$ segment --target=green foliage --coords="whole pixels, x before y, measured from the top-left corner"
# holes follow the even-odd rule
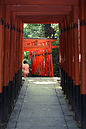
[[[59,41],[59,25],[57,24],[24,24],[24,38],[57,38]]]
[[[29,65],[31,65],[30,54],[30,52],[28,51],[26,52],[24,52],[23,57],[23,61],[26,60]]]
[[[45,38],[44,24],[25,24],[24,31],[24,38]]]
[[[51,24],[51,27],[54,29],[55,33],[55,38],[57,38],[59,42],[59,24]]]

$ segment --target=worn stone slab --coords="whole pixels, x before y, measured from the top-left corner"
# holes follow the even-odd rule
[[[22,78],[25,80],[24,85],[21,89],[16,105],[13,111],[6,129],[77,129],[77,125],[75,121],[73,119],[71,111],[70,112],[66,103],[65,98],[62,92],[60,85],[60,78],[44,78],[38,77],[40,78],[35,77],[31,77],[29,78]]]

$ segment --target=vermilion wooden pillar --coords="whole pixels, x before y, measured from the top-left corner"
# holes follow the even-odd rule
[[[64,23],[64,19],[62,19],[61,24],[62,31],[61,32],[61,36],[62,40],[61,38],[62,46],[62,51],[61,49],[62,53],[62,88],[65,94],[65,89],[68,89],[66,87],[68,86],[66,85],[65,84],[65,41],[66,43],[65,34],[65,30],[64,32],[65,28],[64,30],[65,24]],[[68,53],[68,48],[67,51]]]
[[[33,67],[32,56],[32,52],[30,50],[30,55],[31,65],[32,75],[33,73]]]
[[[41,63],[42,67],[41,72],[42,70],[42,76],[44,76],[44,60],[43,51],[42,49],[41,58]]]
[[[61,38],[63,38],[62,42],[63,40],[64,53],[64,65],[63,78],[63,90],[65,94],[66,92],[66,85],[67,87],[66,82],[66,72],[67,74],[66,68],[67,64],[66,61],[67,63],[66,57],[67,49],[66,40],[67,42],[66,35],[66,19],[64,17],[63,22],[63,37]]]
[[[33,51],[31,51],[32,63],[32,76],[34,71],[33,59]]]
[[[21,27],[22,25],[21,31],[22,37],[21,35],[22,45],[22,60],[23,62],[23,58],[24,48],[24,42],[23,44],[24,38],[24,23],[20,23],[22,24]],[[21,64],[22,66],[22,61]]]
[[[37,57],[37,77],[38,75],[38,50],[36,51]]]
[[[71,35],[71,17],[69,14],[67,17],[67,49],[66,47],[67,53],[66,52],[67,56],[67,65],[68,63],[67,68],[68,66],[67,70],[68,68],[67,79],[67,92],[69,93],[67,93],[69,101],[69,104],[71,102],[72,92],[72,83],[71,85],[72,79],[71,75],[72,69],[72,49],[71,45],[72,47],[71,43],[72,45],[71,40],[72,42]]]
[[[10,21],[10,13],[8,8],[4,8],[6,9],[5,12],[5,16],[6,18],[4,22],[4,26],[5,30],[4,37],[5,38],[4,41],[4,73],[2,74],[4,74],[3,78],[4,76],[3,88],[4,102],[4,107],[7,107],[5,108],[4,109],[4,114],[5,116],[4,121],[8,121],[9,111],[9,103],[10,99],[9,101],[10,94],[9,89],[9,62],[10,58],[9,54],[10,48],[9,49],[10,43],[10,29],[9,25]]]
[[[13,76],[12,74],[13,77],[14,85],[15,88],[15,80],[16,66],[16,29],[15,31],[16,25],[16,19],[14,14],[12,18],[13,18],[12,21],[13,19],[12,24],[12,28],[13,26],[12,30],[13,34],[12,32],[13,36],[12,37],[13,42],[12,40],[13,44],[13,59],[12,68],[13,74],[12,72]]]
[[[38,74],[40,77],[40,51],[38,51]]]
[[[79,69],[80,71],[79,66],[79,46],[78,31],[78,24],[79,12],[79,8],[78,7],[74,7],[73,10],[74,14],[73,12],[73,37],[74,41],[73,39],[74,47],[74,91],[73,89],[75,96],[74,94],[75,97],[73,101],[75,101],[75,107],[76,119],[79,120],[80,120],[80,74]]]
[[[51,77],[51,70],[50,67],[51,69],[50,64],[50,50],[48,48],[48,67],[49,77]]]
[[[17,54],[16,59],[16,67],[18,72],[19,68],[18,70],[19,66],[18,68],[19,65],[19,48],[18,50],[19,46],[19,38],[18,27],[19,29],[18,19],[17,19],[16,32],[16,56]]]
[[[70,56],[70,103],[73,107],[73,94],[74,96],[73,92],[74,80],[74,48],[73,44],[74,46],[73,33],[73,13],[71,10],[70,17],[70,52],[69,50]]]
[[[53,67],[53,63],[52,54],[51,41],[50,44],[50,57],[51,69],[51,77],[54,77]]]
[[[41,76],[43,76],[43,51],[41,49]]]
[[[2,23],[1,21],[0,26],[0,94],[2,94],[2,90],[3,80],[3,65],[4,51],[4,28],[3,19],[4,19],[2,11],[3,11],[3,7],[4,6],[0,5],[0,14]]]
[[[19,19],[19,23],[20,23],[19,29],[20,41],[20,61],[19,74],[19,85],[18,90],[19,92],[21,85],[22,87],[22,57],[23,45],[22,47],[23,41],[23,33],[22,32],[23,28],[23,24],[21,20],[22,19]]]
[[[45,56],[45,66],[46,76],[48,76],[48,72],[47,61],[47,51],[46,48],[44,52]]]
[[[5,41],[4,46],[5,46],[4,49],[4,86],[8,86],[9,80],[9,57],[10,59],[9,54],[9,49],[10,43],[9,45],[10,41],[10,29],[8,23],[9,25],[9,12],[6,7],[6,15],[5,28],[5,39],[4,43]],[[7,23],[7,21],[8,21],[8,22]]]
[[[65,93],[65,90],[63,89],[66,89],[66,85],[65,88],[64,87],[64,48],[63,48],[65,40],[64,39],[64,32],[63,27],[64,29],[63,21],[64,20],[60,21],[59,27],[60,29],[60,36],[59,34],[60,40],[60,51],[59,55],[60,53],[59,59],[60,63],[61,77],[61,83],[62,89]]]
[[[70,40],[71,40],[70,49],[71,52],[70,55],[71,60],[70,58],[71,64],[71,69],[70,73],[71,79],[71,87],[70,92],[71,90],[70,99],[71,99],[70,102],[73,106],[73,90],[74,80],[73,82],[74,78],[74,75],[73,77],[74,73],[74,61],[73,63],[74,55],[73,57],[74,53],[74,48],[73,44],[74,46],[73,39],[73,14],[72,10],[70,15],[71,17],[71,22],[70,29],[71,27],[70,31],[71,35]]]
[[[61,20],[59,24],[60,34],[59,36],[60,40],[60,45],[59,58],[60,65],[62,68],[62,34],[63,32],[62,27],[62,23]]]
[[[45,76],[45,72],[44,65],[44,51],[43,49],[43,54],[42,58],[43,62],[42,60],[43,64],[43,76]]]
[[[80,90],[81,96],[81,119],[82,129],[86,129],[86,1],[84,0],[80,0],[80,39],[81,53],[81,77],[80,75],[81,79],[81,86]]]
[[[66,27],[65,33],[66,39],[66,51],[67,49],[66,56],[66,94],[69,99],[69,92],[70,86],[70,82],[69,79],[70,81],[69,77],[69,73],[70,65],[69,67],[70,58],[69,54],[70,48],[70,31],[69,33],[70,29],[70,16],[68,15],[67,14],[65,23]]]
[[[71,76],[71,18],[69,14],[68,18],[67,22],[68,21],[67,25],[68,25],[67,29],[68,35],[68,46],[69,50],[68,52],[69,58],[68,56],[69,66],[69,74],[68,72],[70,78]]]
[[[68,52],[67,43],[67,21],[65,16],[64,21],[64,38],[65,50],[65,63],[64,61],[65,65],[65,73],[67,73],[67,67],[68,65],[67,60],[68,62],[67,57],[67,53],[68,55],[67,50]]]
[[[33,60],[34,72],[33,74],[35,75],[35,55],[34,57],[35,54],[33,50]]]
[[[11,57],[11,62],[10,62],[10,81],[13,81],[13,77],[14,77],[14,64],[15,64],[15,61],[14,61],[14,56],[16,56],[14,55],[15,54],[15,30],[13,29],[13,25],[16,25],[13,23],[13,21],[11,21],[12,23],[11,23],[11,28],[10,29],[11,29],[10,36],[11,36],[10,42],[11,42],[11,46],[10,46],[10,57]],[[12,20],[12,19],[11,19]]]
[[[39,76],[41,76],[41,52],[39,50]]]
[[[38,74],[38,70],[37,59],[37,51],[35,51],[35,58],[36,70],[36,76]]]
[[[1,125],[0,123],[0,128],[2,128],[1,124],[3,123],[3,119],[4,115],[3,112],[4,114],[3,107],[4,109],[3,105],[4,101],[3,103],[3,73],[4,67],[3,69],[4,55],[4,26],[3,22],[4,18],[3,11],[4,8],[3,3],[2,5],[0,0],[0,21],[1,19],[0,26],[0,121]]]
[[[61,23],[59,23],[59,40],[60,44],[59,53],[59,63],[61,67]]]
[[[19,22],[21,22],[19,18],[18,19],[18,41],[19,41],[18,45],[19,49],[18,54],[19,52],[18,56],[19,54],[18,63],[18,70],[20,70],[21,64],[21,35],[20,31],[21,27],[21,23]]]
[[[36,75],[36,70],[37,72],[36,65],[36,51],[34,51],[34,68],[35,72],[34,70],[34,75]]]
[[[42,49],[40,52],[40,71],[42,77]]]
[[[33,55],[33,51],[31,52],[32,54],[32,76],[34,73],[34,60]]]

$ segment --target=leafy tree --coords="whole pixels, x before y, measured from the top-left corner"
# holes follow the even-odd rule
[[[24,38],[45,38],[44,24],[26,24],[26,26],[24,28]]]
[[[27,50],[25,53],[24,51],[23,57],[23,61],[26,60],[29,65],[31,65],[30,54],[29,50],[28,52]]]

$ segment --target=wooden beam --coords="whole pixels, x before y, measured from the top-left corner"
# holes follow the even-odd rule
[[[10,5],[37,5],[35,4],[40,5],[77,5],[78,4],[78,0],[5,0],[5,4]]]
[[[56,39],[24,39],[24,43],[27,42],[25,43],[29,42],[27,43],[32,42],[36,42],[37,40],[38,43],[43,42],[41,43],[46,42],[54,42],[58,40]]]
[[[47,15],[49,16],[43,16],[38,15],[34,16],[22,16],[21,18],[24,23],[37,23],[44,24],[45,23],[46,24],[57,23],[65,16],[51,16]]]
[[[22,12],[16,12],[16,15],[20,16],[24,15],[22,16],[28,16],[41,15],[46,15],[44,16],[48,15],[52,15],[50,16],[55,15],[67,15],[71,12],[67,11],[62,11],[58,12],[60,11],[56,12],[48,11],[49,12],[43,11],[36,12],[38,11],[36,11],[32,12],[34,11],[30,12],[24,12],[22,9]]]
[[[62,12],[65,11],[63,12],[67,11],[71,11],[72,9],[72,7],[70,6],[64,5],[66,6],[62,5],[61,6],[53,5],[19,5],[21,6],[15,5],[11,5],[7,7],[10,7],[12,11],[17,12],[23,12],[21,11],[26,12],[47,12],[45,13],[50,12]]]

